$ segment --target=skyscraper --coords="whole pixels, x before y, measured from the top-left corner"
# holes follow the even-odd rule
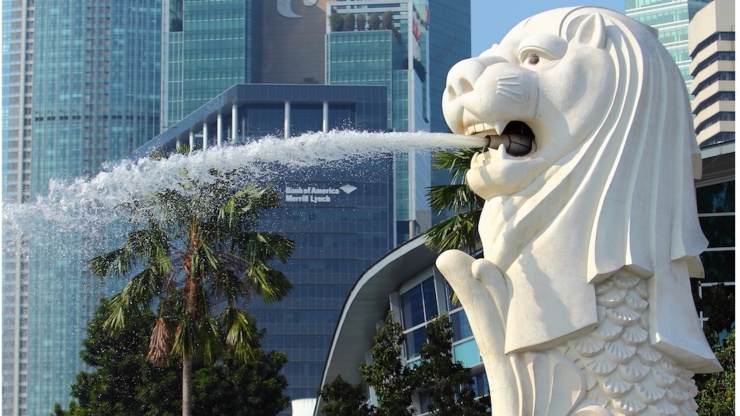
[[[162,8],[164,15],[162,37],[164,48],[163,53],[161,126],[163,130],[182,119],[201,105],[235,84],[259,82],[261,74],[260,53],[262,1],[229,0],[216,2],[201,0],[165,0]]]
[[[442,112],[442,95],[446,85],[447,74],[450,68],[458,62],[471,56],[471,11],[470,0],[429,0],[431,21],[429,25],[429,36],[430,62],[429,67],[430,87],[430,131],[435,132],[450,132]],[[432,170],[431,186],[450,184],[452,179],[448,171]],[[439,213],[432,211],[432,223],[435,224],[449,217],[451,213],[445,212]]]
[[[678,66],[688,86],[691,80],[689,68],[690,58],[688,44],[688,30],[689,22],[696,12],[712,0],[625,0],[625,14],[638,21],[657,30],[659,40],[666,48]]]
[[[25,201],[47,193],[50,178],[72,178],[96,173],[103,162],[123,157],[156,134],[159,122],[161,4],[140,0],[108,1],[37,0],[33,1],[4,1],[4,21],[3,40],[9,39],[9,57],[14,63],[3,84],[4,111],[13,116],[3,126],[3,140],[9,151],[3,153],[4,196],[16,201]],[[82,366],[78,354],[88,321],[102,291],[87,274],[79,255],[57,256],[54,245],[73,246],[77,241],[58,241],[52,235],[31,239],[28,259],[4,253],[4,280],[3,317],[14,333],[3,328],[3,354],[12,349],[13,358],[3,356],[3,414],[48,414],[56,401],[65,405],[69,399],[69,388]]]
[[[4,202],[23,203],[30,199],[30,182],[33,70],[35,8],[33,2],[22,0],[2,0],[2,42],[3,46],[2,97],[2,194]],[[26,260],[21,253],[21,246],[28,242],[19,235],[10,234],[6,228],[2,237],[2,396],[2,415],[25,415],[28,383],[28,272]]]
[[[447,74],[450,68],[458,62],[471,56],[471,11],[470,0],[429,0],[430,19],[429,26],[429,51],[430,105],[430,127],[432,132],[445,132],[449,131],[442,112],[442,95],[446,85]]]
[[[326,71],[327,83],[331,85],[385,85],[388,92],[388,122],[394,131],[430,131],[429,82],[429,37],[428,32],[429,6],[427,1],[399,0],[391,1],[342,0],[330,4],[327,14],[329,31],[326,36]],[[431,226],[431,210],[426,200],[425,191],[431,184],[430,155],[417,152],[396,155],[395,165],[396,181],[396,202],[397,243],[403,242],[425,230]]]
[[[703,231],[709,242],[709,248],[701,255],[706,277],[699,284],[698,296],[703,296],[704,290],[722,283],[728,293],[733,293],[735,288],[735,152],[735,0],[714,0],[696,14],[689,25],[689,44],[691,60],[690,68],[693,79],[691,87],[695,131],[702,153],[703,164],[702,179],[696,182],[699,219]],[[703,320],[711,317],[712,311],[701,311]]]

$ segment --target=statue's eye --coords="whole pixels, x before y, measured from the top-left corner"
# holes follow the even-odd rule
[[[535,65],[540,61],[540,57],[536,54],[530,54],[527,59],[527,63],[531,65]]]

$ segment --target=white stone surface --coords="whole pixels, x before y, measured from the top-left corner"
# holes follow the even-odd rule
[[[580,7],[551,10],[521,22],[497,45],[475,58],[464,60],[451,69],[443,101],[444,114],[453,133],[491,137],[488,151],[475,156],[466,179],[473,190],[486,200],[479,227],[485,258],[476,260],[461,251],[444,252],[436,264],[456,292],[467,313],[488,374],[494,415],[582,415],[695,413],[693,373],[721,370],[703,336],[690,292],[689,278],[704,275],[698,256],[707,245],[698,223],[692,179],[701,173],[701,159],[693,131],[686,87],[670,56],[648,28],[616,12],[599,8]]]

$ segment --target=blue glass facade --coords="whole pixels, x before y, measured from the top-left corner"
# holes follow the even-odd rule
[[[448,132],[449,130],[444,119],[441,106],[442,100],[442,95],[446,85],[446,79],[449,69],[458,62],[471,56],[471,9],[470,0],[429,0],[430,15],[434,22],[429,27],[429,36],[431,40],[429,44],[430,63],[429,67],[430,85],[430,98],[431,120],[430,127],[432,132]]]
[[[429,0],[430,15],[433,20],[429,27],[429,36],[431,40],[429,44],[430,62],[429,68],[430,86],[430,132],[450,132],[444,118],[441,105],[443,92],[446,86],[446,79],[449,69],[458,62],[471,56],[471,9],[470,0]],[[433,186],[451,183],[451,178],[448,172],[433,170],[431,180]],[[432,211],[432,223],[435,224],[449,216],[447,212],[438,213]]]
[[[712,0],[625,0],[625,14],[630,17],[648,26],[652,27],[658,31],[658,39],[666,48],[673,58],[687,83],[687,87],[691,80],[689,68],[691,60],[688,43],[688,30],[689,22],[695,13]]]
[[[36,0],[33,69],[32,130],[30,174],[31,197],[46,194],[50,178],[71,178],[94,174],[104,162],[127,156],[136,148],[156,134],[159,125],[160,51],[161,4],[157,1],[134,0],[108,1]],[[79,255],[61,255],[54,247],[73,246],[80,243],[73,238],[50,235],[30,241],[28,289],[28,392],[27,415],[49,414],[56,402],[66,405],[76,375],[83,367],[78,354],[88,321],[104,288],[86,272],[85,260]]]
[[[214,2],[205,0],[164,0],[168,2],[169,23],[163,36],[166,41],[166,54],[167,70],[162,74],[166,77],[163,107],[163,128],[169,127],[234,84],[259,81],[259,39],[261,28],[262,1],[231,0]]]
[[[392,157],[385,155],[365,162],[330,168],[305,169],[285,176],[279,184],[285,207],[272,213],[268,219],[274,229],[296,241],[296,249],[291,259],[282,269],[295,285],[290,295],[277,305],[264,306],[256,304],[251,308],[259,325],[268,329],[263,346],[286,352],[289,360],[283,370],[289,381],[288,394],[294,399],[316,397],[329,346],[341,308],[357,278],[363,271],[392,248],[394,240],[393,206]]]
[[[32,102],[34,14],[34,6],[24,1],[12,0],[2,0],[2,103],[0,107],[2,128],[0,135],[2,142],[2,197],[4,203],[21,203],[29,200],[30,194],[31,130],[32,121],[31,106]],[[27,403],[28,329],[28,270],[26,260],[20,253],[20,249],[26,242],[21,236],[10,233],[5,227],[2,236],[2,415],[16,415],[25,412]]]
[[[429,2],[425,0],[381,1],[370,3],[357,3],[347,0],[334,3],[327,10],[327,25],[330,29],[326,36],[326,69],[327,83],[331,85],[385,85],[388,92],[388,121],[393,131],[430,131],[429,84]],[[415,152],[397,155],[394,162],[396,175],[395,182],[396,225],[397,243],[405,241],[419,234],[431,226],[431,210],[426,200],[426,190],[431,184],[431,172],[430,153]],[[355,22],[350,26],[340,22]]]

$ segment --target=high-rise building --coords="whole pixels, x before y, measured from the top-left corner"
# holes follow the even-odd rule
[[[447,73],[451,67],[461,60],[471,57],[471,11],[470,0],[429,0],[430,19],[429,28],[429,64],[428,69],[430,82],[430,128],[432,132],[445,132],[449,131],[442,112],[442,97],[446,84]]]
[[[695,15],[689,25],[688,42],[691,57],[690,72],[692,79],[690,91],[693,96],[692,109],[695,116],[694,122],[698,143],[703,147],[717,144],[734,142],[735,134],[735,15],[735,2],[730,0],[715,0]]]
[[[447,73],[452,66],[458,62],[471,56],[471,11],[470,0],[430,0],[429,4],[431,20],[429,27],[429,39],[430,61],[429,68],[430,88],[430,132],[450,132],[444,118],[441,105],[443,92],[446,86]],[[432,170],[431,185],[433,186],[449,184],[453,181],[449,172],[443,170]],[[432,223],[435,224],[449,217],[451,213],[432,211]]]
[[[164,14],[162,31],[163,53],[161,126],[163,130],[177,122],[208,101],[235,84],[259,82],[261,74],[260,51],[262,12],[262,1],[229,0],[216,2],[203,0],[164,0],[162,9]]]
[[[696,182],[699,218],[702,229],[709,242],[709,248],[700,256],[705,269],[706,278],[701,281],[698,295],[702,297],[704,288],[722,283],[732,292],[735,285],[735,64],[735,0],[714,0],[696,14],[689,25],[688,42],[691,57],[690,70],[693,79],[690,90],[693,97],[692,106],[695,130],[702,153],[703,165],[702,179]]]
[[[367,0],[342,0],[329,4],[327,11],[326,58],[326,78],[329,85],[384,85],[388,92],[388,123],[394,131],[430,131],[429,80],[429,3],[425,0],[401,0],[389,1]],[[431,168],[429,153],[411,152],[395,156],[396,190],[397,243],[403,242],[431,227],[431,210],[426,199],[426,191],[431,184]]]
[[[4,202],[23,203],[30,199],[30,181],[33,72],[35,7],[33,3],[23,0],[2,0],[2,58],[3,62],[2,79],[2,167],[2,197]],[[25,414],[28,396],[28,272],[26,260],[22,255],[21,246],[27,244],[27,240],[8,232],[6,227],[2,237],[2,415]]]
[[[131,151],[156,134],[159,121],[161,3],[141,0],[105,1],[27,0],[3,2],[3,55],[11,64],[3,75],[3,197],[16,202],[24,202],[47,193],[50,178],[72,178],[96,173],[103,162],[129,155]],[[78,354],[88,321],[102,291],[97,282],[88,276],[79,256],[55,256],[54,245],[73,245],[75,240],[56,241],[54,235],[29,239],[29,257],[20,257],[18,245],[27,242],[4,234],[4,243],[11,241],[10,247],[3,247],[3,414],[49,414],[56,402],[65,405],[69,399],[69,389],[83,365]]]
[[[688,30],[689,22],[697,11],[712,0],[625,0],[625,14],[638,21],[657,30],[659,40],[666,48],[678,66],[688,86],[691,80],[689,65],[691,60],[688,45]]]

